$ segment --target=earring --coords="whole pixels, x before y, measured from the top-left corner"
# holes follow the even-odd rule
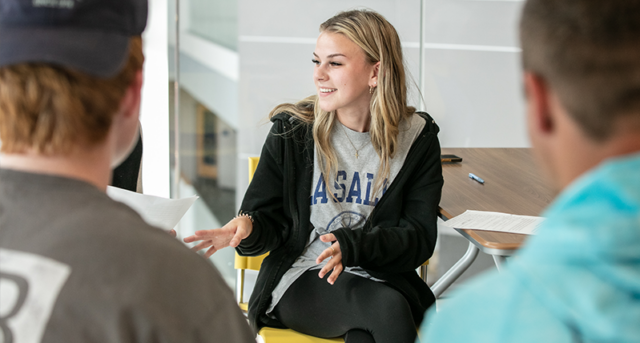
[[[370,94],[374,94],[373,93],[374,88],[372,87],[370,87]]]

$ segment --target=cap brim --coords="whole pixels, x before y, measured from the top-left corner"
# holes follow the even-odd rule
[[[0,35],[0,66],[32,62],[52,63],[78,70],[94,76],[105,78],[113,77],[123,68],[128,56],[128,50],[130,37],[122,35],[95,30],[72,28],[36,28],[32,27],[10,28],[2,27]]]

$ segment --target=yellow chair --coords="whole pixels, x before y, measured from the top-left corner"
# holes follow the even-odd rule
[[[263,260],[268,254],[253,257],[241,256],[236,253],[235,256],[234,267],[238,272],[238,280],[240,280],[240,284],[238,298],[238,304],[242,311],[248,312],[248,302],[244,302],[244,290],[245,270],[250,270],[259,271]],[[259,157],[249,157],[249,182],[251,182],[259,161]]]
[[[266,343],[315,343],[344,342],[344,338],[337,338],[327,339],[310,336],[300,333],[290,329],[281,329],[265,327],[260,330],[259,334]],[[238,300],[239,305],[242,311],[248,312],[248,303],[244,301],[244,290],[245,270],[250,270],[259,271],[263,260],[269,253],[260,256],[252,257],[241,256],[236,253],[234,266],[238,271],[238,277],[240,281],[240,286]],[[259,161],[259,157],[249,157],[249,182],[251,182]],[[426,283],[426,267],[429,263],[428,259],[420,268],[420,275]]]

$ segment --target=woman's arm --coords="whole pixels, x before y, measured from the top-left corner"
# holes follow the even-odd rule
[[[430,258],[433,253],[437,237],[437,216],[443,182],[439,143],[435,132],[426,133],[428,147],[424,155],[417,158],[421,159],[400,191],[401,196],[386,200],[384,212],[375,214],[374,219],[381,224],[372,228],[366,232],[362,229],[353,230],[349,228],[343,228],[332,232],[339,241],[343,266],[356,266],[375,271],[390,273],[403,272],[413,270]],[[389,210],[399,211],[400,217],[398,221],[388,226],[384,225],[386,219],[382,216],[378,221],[378,217],[386,214]]]
[[[282,245],[284,231],[291,219],[286,215],[283,207],[284,157],[285,130],[281,120],[275,120],[264,146],[253,179],[246,192],[239,212],[249,214],[253,220],[253,232],[237,246],[236,251],[242,256],[254,256],[264,254]]]

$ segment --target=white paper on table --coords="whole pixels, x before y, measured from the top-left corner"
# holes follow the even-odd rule
[[[495,212],[479,211],[467,210],[462,214],[444,222],[444,225],[459,229],[468,229],[505,232],[524,234],[535,234],[539,226],[544,221],[543,217],[517,215]]]
[[[173,229],[197,199],[198,195],[180,199],[170,199],[137,193],[115,187],[107,186],[107,195],[114,200],[124,203],[139,213],[144,220],[149,224],[167,230]]]

